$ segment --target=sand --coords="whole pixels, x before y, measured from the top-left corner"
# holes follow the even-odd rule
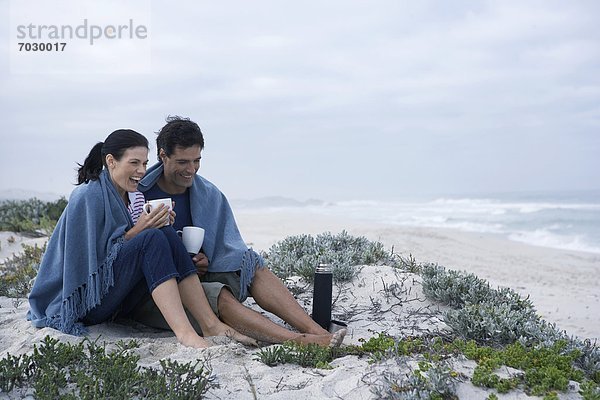
[[[313,215],[300,210],[293,212],[287,210],[266,212],[238,211],[236,215],[240,229],[247,242],[257,250],[267,250],[273,244],[289,235],[347,231],[351,234],[378,240],[402,255],[412,254],[418,262],[434,262],[449,268],[472,272],[496,285],[510,287],[525,295],[530,294],[534,304],[544,318],[578,337],[600,338],[600,324],[596,311],[599,307],[600,255],[535,247],[493,237],[446,230],[399,227]],[[294,365],[269,367],[257,360],[258,349],[245,347],[226,338],[215,338],[213,347],[203,350],[185,348],[177,343],[172,334],[129,324],[110,323],[93,326],[89,332],[92,339],[99,338],[112,346],[118,340],[134,338],[141,344],[137,350],[143,366],[157,366],[161,358],[171,358],[181,362],[209,358],[216,379],[220,386],[209,391],[207,398],[266,399],[373,399],[384,371],[399,371],[398,365],[369,363],[367,358],[349,356],[335,360],[331,370],[304,368]],[[338,298],[333,308],[334,317],[348,322],[349,330],[344,344],[358,344],[360,338],[368,339],[375,332],[385,331],[392,335],[407,335],[429,330],[445,330],[441,315],[444,308],[426,299],[421,291],[418,276],[398,272],[388,266],[363,266],[360,276],[350,284],[334,289],[334,297]],[[24,319],[28,308],[26,299],[0,298],[0,356],[27,353],[47,335],[75,343],[81,339],[49,329],[35,329]],[[484,399],[490,393],[463,380],[457,384],[460,399]],[[10,254],[20,237],[9,247],[6,236],[1,236],[0,261]],[[462,360],[454,365],[455,370],[472,374],[473,363]],[[498,397],[502,399],[531,398],[518,390]],[[299,302],[309,311],[311,306],[310,292],[299,297]],[[561,399],[580,399],[575,386]],[[397,283],[396,296],[390,293],[389,286]],[[10,398],[18,398],[24,394],[14,390]],[[266,315],[281,323],[275,316]]]
[[[238,224],[248,243],[258,249],[267,249],[279,240],[289,235],[316,234],[328,231],[334,233],[344,230],[351,234],[382,242],[389,249],[404,256],[412,255],[419,263],[436,263],[447,268],[473,273],[498,287],[510,287],[525,297],[529,295],[540,315],[549,322],[553,322],[571,334],[582,337],[600,339],[600,254],[563,250],[534,246],[508,240],[498,236],[461,232],[457,230],[407,227],[382,224],[311,214],[300,208],[294,212],[277,210],[269,212],[245,211],[235,213]]]

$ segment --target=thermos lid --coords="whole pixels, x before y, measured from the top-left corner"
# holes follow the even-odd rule
[[[326,264],[322,263],[317,266],[315,270],[315,273],[321,273],[325,274],[328,273],[332,273],[332,267],[330,264]]]

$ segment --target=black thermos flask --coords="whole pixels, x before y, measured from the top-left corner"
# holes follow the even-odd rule
[[[326,264],[319,264],[315,270],[312,317],[314,321],[318,323],[322,327],[328,331],[331,319],[332,293],[332,269],[330,265]]]

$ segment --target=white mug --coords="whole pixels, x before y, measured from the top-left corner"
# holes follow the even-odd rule
[[[188,253],[195,255],[199,253],[203,243],[205,232],[203,228],[191,226],[187,226],[177,232],[182,238],[183,243]]]
[[[144,204],[144,210],[147,214],[151,212],[155,207],[159,207],[160,204],[165,204],[163,205],[169,209],[169,211],[173,210],[172,209],[172,199],[170,198],[164,198],[160,199],[150,200],[148,202]],[[169,225],[170,223],[170,213],[171,212],[169,212],[166,219],[165,226]]]

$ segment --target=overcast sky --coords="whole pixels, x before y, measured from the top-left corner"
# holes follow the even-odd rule
[[[76,162],[82,162],[92,145],[117,128],[133,128],[153,141],[167,114],[188,116],[202,127],[206,144],[200,173],[218,185],[229,198],[255,198],[268,195],[329,200],[356,199],[393,199],[409,195],[540,190],[571,190],[600,189],[600,1],[302,1],[151,1],[145,10],[149,16],[148,37],[140,46],[150,46],[149,58],[142,69],[117,73],[20,73],[11,69],[10,51],[15,34],[5,22],[0,27],[0,193],[14,188],[68,194],[73,189]],[[8,22],[12,2],[1,0],[0,17]],[[65,52],[62,58],[76,64],[77,54]],[[155,145],[151,147],[150,163],[156,162]]]

